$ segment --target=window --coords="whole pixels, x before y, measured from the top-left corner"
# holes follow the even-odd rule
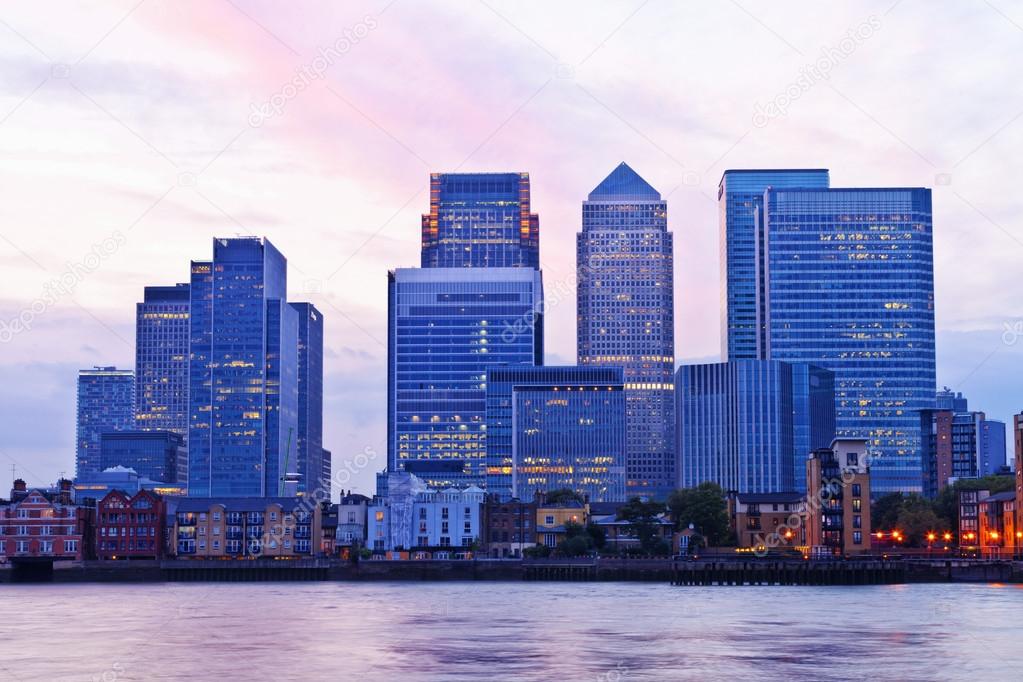
[[[855,512],[861,512],[862,508],[862,499],[852,499],[852,510]]]
[[[862,531],[853,531],[853,541],[856,545],[862,544]]]
[[[199,513],[199,521],[204,523],[207,519],[207,514],[205,513]]]
[[[213,535],[218,536],[220,535],[220,530],[221,530],[219,526],[214,526],[212,530],[213,530]]]
[[[277,512],[275,511],[271,511],[269,516],[271,521],[276,521],[278,516]]]
[[[442,511],[441,518],[444,519],[448,519],[449,517],[449,508],[447,507],[442,507],[441,513]]]
[[[221,513],[219,512],[213,512],[212,517],[215,522],[219,522],[221,519]]]
[[[847,453],[847,462],[849,466],[858,466],[858,453]]]
[[[852,486],[852,497],[861,497],[861,484],[855,482]]]
[[[419,519],[427,519],[427,511],[425,507],[420,507],[419,512]],[[350,518],[350,522],[354,522],[354,513],[351,513]]]
[[[545,525],[549,526],[554,525],[554,515],[545,515]]]
[[[40,553],[45,554],[52,554],[53,550],[53,541],[44,540],[40,542]]]
[[[375,512],[375,520],[378,522],[382,522],[384,519],[384,512],[381,510]]]
[[[220,541],[215,539],[212,543],[212,547],[215,551],[220,549]]]
[[[862,526],[862,519],[861,515],[854,515],[853,518],[853,528],[861,528]]]
[[[449,522],[447,521],[443,521],[442,523],[441,532],[445,534],[449,533]]]
[[[356,521],[356,516],[355,512],[350,511],[349,513],[348,511],[348,523],[355,523]]]
[[[64,540],[64,553],[77,553],[78,549],[78,540]]]
[[[20,554],[29,552],[29,541],[17,541],[16,546],[16,552]]]

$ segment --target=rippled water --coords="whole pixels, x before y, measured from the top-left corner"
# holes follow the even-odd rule
[[[216,680],[220,679],[519,680],[584,680],[604,682],[651,680],[845,680],[859,678],[902,680],[1023,680],[1023,588],[1018,586],[942,585],[843,587],[682,587],[635,583],[307,583],[103,585],[0,585],[0,677],[6,680]]]

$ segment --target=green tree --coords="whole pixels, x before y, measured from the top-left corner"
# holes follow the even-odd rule
[[[884,530],[894,529],[898,522],[898,517],[903,505],[903,495],[898,492],[892,492],[879,497],[873,505],[872,510],[872,525],[876,528]]]
[[[584,498],[580,493],[568,488],[559,488],[547,492],[545,498],[545,504],[553,506],[572,502],[584,503]]]
[[[592,552],[595,546],[595,542],[589,528],[575,522],[570,521],[565,524],[566,537],[557,547],[558,553],[564,556],[570,557],[581,556]]]
[[[921,498],[925,504],[914,504],[910,501],[904,505],[897,518],[897,528],[905,536],[905,545],[914,547],[927,546],[927,534],[931,532],[940,533],[942,529],[941,523],[939,518],[928,501]]]
[[[660,536],[659,515],[665,511],[665,505],[657,502],[644,502],[638,497],[633,497],[618,510],[617,519],[629,522],[629,528],[632,535],[638,539],[640,551],[645,555],[665,554],[664,548],[666,544]]]
[[[667,505],[677,529],[686,529],[691,523],[698,534],[704,538],[709,545],[721,545],[728,542],[731,536],[724,490],[714,482],[704,482],[693,488],[675,490],[669,495]]]

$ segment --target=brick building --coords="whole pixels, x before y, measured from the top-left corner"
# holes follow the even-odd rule
[[[152,491],[142,490],[131,496],[116,489],[107,494],[97,503],[96,514],[95,545],[97,558],[106,560],[147,559],[163,559],[166,541],[164,537],[166,506],[162,497]]]
[[[92,526],[94,510],[74,504],[71,480],[61,480],[55,490],[29,489],[24,480],[16,479],[9,503],[0,503],[0,562],[33,560],[78,561],[92,557]]]

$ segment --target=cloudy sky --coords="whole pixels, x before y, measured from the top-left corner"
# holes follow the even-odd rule
[[[315,302],[327,318],[325,441],[340,468],[363,452],[379,453],[352,477],[351,486],[367,492],[384,459],[386,269],[418,264],[419,214],[426,210],[429,171],[529,171],[541,224],[543,265],[548,291],[571,277],[581,200],[622,159],[666,195],[676,248],[677,356],[681,362],[715,360],[719,353],[718,179],[726,167],[828,167],[835,186],[933,186],[939,382],[967,393],[972,406],[1002,420],[1023,409],[1023,308],[1016,285],[1022,257],[1023,96],[1017,66],[1023,62],[1023,9],[1005,0],[941,4],[917,0],[829,3],[623,1],[607,2],[413,1],[109,0],[105,2],[3,3],[0,12],[0,485],[7,489],[13,464],[31,482],[45,483],[74,468],[75,371],[94,365],[133,366],[134,308],[145,285],[186,281],[189,260],[210,257],[212,236],[268,236],[288,258],[290,297]],[[574,298],[562,297],[548,315],[547,362],[574,362]]]

